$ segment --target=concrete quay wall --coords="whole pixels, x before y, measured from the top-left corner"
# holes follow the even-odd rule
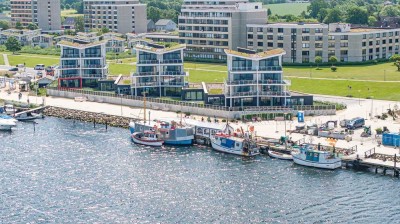
[[[261,113],[291,113],[294,115],[298,114],[296,108],[293,110],[276,110],[272,111],[258,110],[254,111],[250,110],[240,111],[236,111],[220,110],[211,108],[194,106],[190,105],[188,102],[187,105],[179,105],[156,102],[149,102],[149,100],[146,104],[148,109],[158,110],[165,111],[171,111],[175,112],[180,111],[184,113],[188,113],[202,116],[206,116],[231,119],[241,118],[242,115],[251,114],[255,115]],[[132,107],[143,108],[143,100],[132,99],[128,97],[116,97],[99,95],[85,94],[79,92],[58,90],[52,89],[47,90],[48,95],[58,97],[74,99],[76,97],[85,97],[89,101],[93,102],[106,103],[118,105],[122,105]],[[319,116],[336,115],[336,108],[328,109],[315,109],[315,107],[311,107],[308,110],[306,106],[305,108],[301,108],[305,113],[306,116],[314,115]]]

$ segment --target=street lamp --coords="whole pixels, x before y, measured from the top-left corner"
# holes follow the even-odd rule
[[[120,94],[120,98],[121,112],[121,116],[123,116],[123,112],[122,99],[123,94]]]

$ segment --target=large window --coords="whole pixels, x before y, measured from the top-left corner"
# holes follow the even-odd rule
[[[233,59],[232,63],[233,69],[242,69],[251,70],[252,66],[252,61],[250,60],[248,60],[236,57],[233,57]]]

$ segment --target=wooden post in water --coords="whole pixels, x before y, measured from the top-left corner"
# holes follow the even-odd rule
[[[96,120],[94,116],[93,121],[93,127],[96,128]]]
[[[396,168],[397,156],[395,153],[394,158],[394,162],[393,177],[397,176],[396,175],[397,169]]]

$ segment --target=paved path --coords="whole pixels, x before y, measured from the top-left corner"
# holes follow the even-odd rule
[[[9,66],[10,66],[8,58],[8,55],[7,54],[3,54],[4,63],[4,65]]]
[[[346,81],[363,82],[375,82],[392,83],[400,83],[400,81],[391,81],[373,80],[364,80],[360,79],[354,80],[356,79],[351,79],[333,78],[318,78],[302,77],[286,75],[283,76],[285,77],[296,78],[303,79],[320,80],[340,81]]]

